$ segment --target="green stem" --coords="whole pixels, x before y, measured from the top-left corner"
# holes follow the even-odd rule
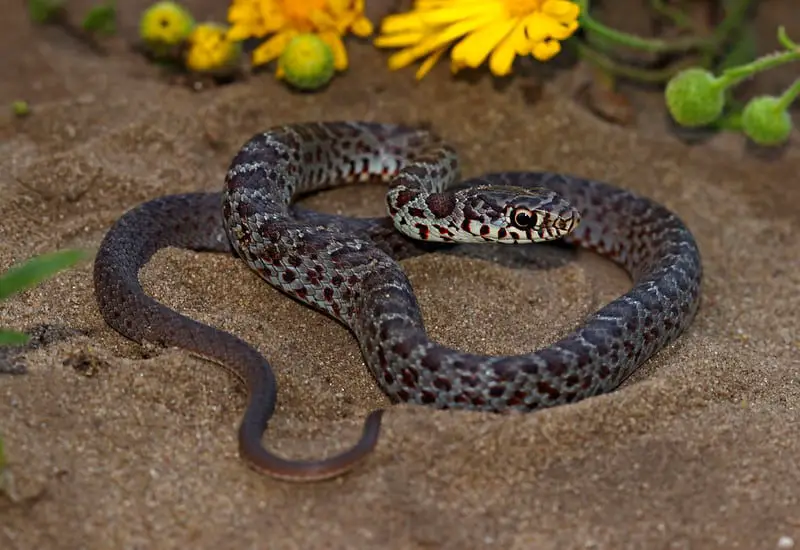
[[[704,37],[695,36],[667,41],[661,39],[645,38],[613,29],[592,18],[590,14],[590,7],[589,0],[573,0],[580,8],[579,18],[581,27],[609,41],[632,48],[651,53],[659,53],[682,52],[694,49],[713,50],[726,40],[732,30],[740,26],[753,0],[739,0],[727,14],[710,36]]]
[[[800,94],[800,77],[779,97],[779,99],[775,109],[779,112],[785,112]]]
[[[680,28],[693,29],[693,25],[691,20],[685,13],[680,10],[667,5],[665,0],[650,0],[650,5],[653,10],[662,15],[670,19],[674,24]]]
[[[689,59],[681,61],[662,69],[641,69],[619,63],[579,41],[575,41],[573,44],[579,56],[605,72],[615,76],[646,83],[653,84],[661,84],[667,81],[679,71],[693,64]]]
[[[730,87],[752,76],[757,73],[779,66],[791,61],[800,60],[800,51],[788,51],[786,52],[778,52],[766,55],[750,63],[725,70],[720,76],[718,80],[723,87]]]
[[[781,26],[778,29],[778,39],[781,44],[788,50],[792,51],[800,51],[800,45],[792,41],[788,36],[786,32],[785,27]]]
[[[696,38],[681,39],[676,41],[670,42],[664,40],[643,38],[629,33],[618,31],[599,22],[591,17],[590,12],[589,0],[574,0],[580,9],[579,21],[581,27],[605,39],[618,44],[647,52],[658,53],[673,51],[682,51],[694,48],[700,41]]]
[[[712,51],[718,49],[729,37],[735,30],[741,27],[744,23],[751,6],[751,0],[740,0],[735,4],[726,10],[725,15],[721,22],[716,26],[708,42],[707,49]]]

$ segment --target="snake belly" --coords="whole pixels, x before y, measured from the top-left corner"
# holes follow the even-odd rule
[[[239,454],[256,470],[279,479],[308,482],[345,474],[373,451],[378,439],[382,410],[369,414],[359,442],[340,454],[320,460],[298,461],[283,459],[263,447],[261,439],[275,408],[276,384],[270,365],[254,348],[233,335],[185,317],[144,294],[137,273],[156,251],[167,246],[218,252],[234,252],[267,282],[294,298],[332,316],[354,332],[368,367],[384,392],[395,402],[410,402],[446,409],[526,411],[573,402],[613,390],[649,357],[676,339],[691,323],[699,307],[702,270],[700,254],[693,235],[675,213],[648,199],[605,183],[549,172],[500,172],[463,183],[467,186],[551,190],[547,213],[560,221],[548,230],[565,230],[564,241],[595,251],[625,268],[633,280],[632,289],[586,318],[581,325],[553,344],[528,354],[501,356],[470,354],[442,346],[428,338],[412,286],[396,260],[426,252],[425,239],[447,242],[458,227],[476,229],[474,204],[458,204],[449,189],[458,187],[458,158],[439,138],[424,130],[389,124],[350,121],[297,124],[277,127],[251,137],[231,161],[222,193],[199,193],[161,197],[134,208],[117,221],[103,240],[95,261],[95,292],[101,314],[109,325],[128,338],[183,348],[221,364],[246,382],[249,398],[239,431]],[[386,206],[391,218],[357,219],[308,211],[293,204],[304,193],[377,177],[390,183]],[[566,209],[560,198],[580,213],[580,223],[557,214]]]

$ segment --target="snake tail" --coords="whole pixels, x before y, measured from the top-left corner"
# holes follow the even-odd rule
[[[102,241],[95,259],[93,273],[96,299],[101,313],[107,324],[122,335],[140,344],[150,343],[166,347],[178,347],[221,365],[244,382],[248,391],[248,402],[239,429],[238,438],[240,455],[253,469],[279,479],[295,481],[318,481],[338,476],[350,469],[373,451],[380,431],[381,410],[374,411],[367,417],[360,440],[352,447],[340,454],[323,460],[305,461],[288,461],[262,447],[262,436],[274,412],[277,396],[277,385],[271,366],[260,353],[238,337],[189,318],[167,307],[145,294],[138,278],[139,271],[158,250],[169,247],[208,252],[231,253],[231,247],[222,225],[221,193],[190,193],[162,197],[144,203],[125,213],[109,230]]]

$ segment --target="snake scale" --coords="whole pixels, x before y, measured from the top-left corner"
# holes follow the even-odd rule
[[[270,364],[254,348],[233,335],[188,318],[144,294],[137,274],[157,250],[167,247],[234,253],[271,285],[340,321],[355,334],[369,370],[392,402],[411,402],[444,409],[513,410],[527,411],[569,403],[613,390],[641,364],[685,331],[698,310],[702,272],[700,255],[693,235],[675,214],[653,201],[605,183],[548,172],[502,172],[461,182],[456,152],[429,130],[391,124],[348,121],[298,124],[276,127],[252,137],[231,161],[222,193],[193,193],[155,198],[128,211],[108,231],[99,249],[94,266],[95,291],[101,313],[109,326],[132,340],[182,348],[219,363],[241,378],[248,388],[248,402],[238,434],[240,456],[254,469],[280,479],[303,481],[331,478],[347,471],[371,453],[378,440],[382,410],[368,415],[359,442],[341,454],[314,461],[290,461],[271,453],[261,443],[275,406],[277,390]],[[397,260],[429,250],[428,243],[471,242],[524,243],[560,239],[592,250],[624,267],[633,279],[633,288],[588,317],[575,330],[549,346],[525,355],[483,356],[446,348],[428,338],[413,289]],[[385,218],[351,218],[310,211],[294,204],[298,197],[313,191],[377,178],[389,183]]]

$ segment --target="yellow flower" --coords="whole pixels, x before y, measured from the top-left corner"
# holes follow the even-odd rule
[[[568,0],[416,0],[412,11],[386,17],[381,23],[381,34],[375,41],[376,47],[396,47],[405,48],[389,57],[389,68],[395,70],[407,66],[419,58],[426,57],[415,75],[418,80],[424,76],[454,41],[460,40],[451,50],[451,67],[454,72],[464,67],[478,68],[489,56],[489,68],[497,77],[509,74],[516,55],[531,55],[542,62],[549,59],[561,51],[560,41],[569,38],[578,27],[579,6]]]
[[[339,71],[346,69],[348,65],[347,53],[342,38],[345,34],[350,33],[363,37],[371,34],[373,30],[372,24],[364,15],[364,0],[232,0],[228,13],[228,22],[232,25],[227,38],[238,41],[253,37],[258,38],[270,37],[253,51],[252,58],[253,65],[261,65],[278,58],[292,39],[299,34],[314,33],[327,44],[333,52],[335,69]]]
[[[187,39],[187,48],[185,56],[185,65],[189,70],[197,72],[211,72],[222,71],[233,68],[239,57],[241,45],[228,39],[226,35],[228,30],[226,26],[214,23],[203,23],[197,25]]]

